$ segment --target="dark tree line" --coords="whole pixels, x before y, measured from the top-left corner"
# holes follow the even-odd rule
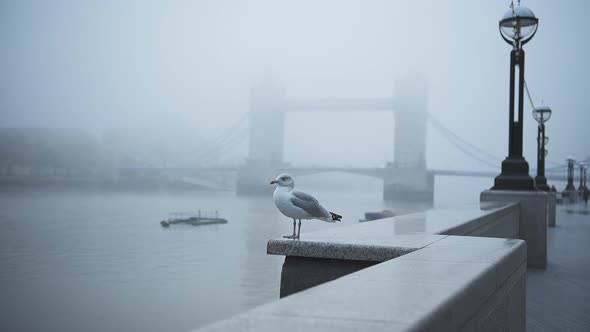
[[[97,139],[84,131],[71,129],[18,129],[6,128],[0,130],[0,175],[61,175],[70,176],[95,174],[105,163],[104,153]]]

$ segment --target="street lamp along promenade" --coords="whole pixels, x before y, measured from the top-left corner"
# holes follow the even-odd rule
[[[520,5],[520,1],[518,6],[511,5],[511,9],[507,11],[499,22],[499,28],[502,38],[513,47],[510,59],[510,81],[509,104],[509,154],[502,163],[502,173],[495,178],[493,190],[519,190],[532,191],[536,190],[533,178],[529,174],[529,166],[523,155],[523,104],[524,82],[524,71],[525,55],[522,46],[531,40],[538,28],[538,20],[530,9]],[[515,118],[515,107],[517,113]],[[515,98],[517,103],[515,106]]]
[[[574,179],[574,166],[576,162],[572,157],[567,157],[566,160],[568,167],[568,174],[567,178],[568,182],[565,189],[564,188],[564,192],[575,192],[576,190],[573,183]]]
[[[545,122],[549,120],[553,111],[549,107],[545,105],[537,106],[533,111],[533,117],[538,123],[537,150],[537,175],[535,178],[535,184],[537,189],[548,192],[550,189],[547,184],[547,180],[545,176],[545,159],[547,155],[547,151],[545,147],[548,142],[548,137],[545,136]]]
[[[585,167],[586,167],[584,162],[579,162],[580,176],[580,183],[578,189],[578,190],[580,193],[580,195],[582,195],[585,187],[584,184],[584,173]]]

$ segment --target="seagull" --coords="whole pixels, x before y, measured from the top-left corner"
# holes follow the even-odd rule
[[[301,219],[318,219],[327,222],[333,223],[337,221],[341,221],[342,216],[332,212],[327,211],[314,197],[304,192],[294,189],[294,180],[289,174],[284,173],[277,176],[276,179],[271,181],[270,184],[278,184],[274,192],[273,197],[274,202],[279,211],[284,215],[293,219],[293,234],[282,237],[292,239],[300,239]],[[298,233],[295,232],[296,222],[297,218],[299,221]]]

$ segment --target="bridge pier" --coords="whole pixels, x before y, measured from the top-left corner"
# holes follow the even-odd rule
[[[268,78],[261,83],[253,87],[251,93],[249,119],[249,157],[245,164],[238,172],[237,176],[236,191],[238,195],[246,196],[251,195],[264,195],[272,193],[273,187],[268,184],[277,175],[276,170],[282,166],[284,138],[284,110],[285,106],[284,95],[284,90],[270,79]]]
[[[236,194],[240,196],[254,196],[271,195],[275,187],[270,185],[270,181],[274,179],[277,174],[276,167],[271,167],[262,163],[251,160],[246,163],[246,165],[238,170],[236,188]]]
[[[385,172],[383,191],[383,198],[385,201],[419,203],[428,203],[432,204],[434,200],[434,175],[425,169],[421,171],[413,168],[403,167],[387,166]]]
[[[394,163],[386,166],[384,179],[383,196],[385,201],[419,202],[432,203],[434,196],[434,175],[426,169],[426,131],[427,109],[427,85],[425,80],[418,75],[410,75],[396,82],[395,99]]]

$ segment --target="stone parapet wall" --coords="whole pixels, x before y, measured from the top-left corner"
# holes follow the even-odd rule
[[[520,205],[516,203],[483,203],[479,206],[456,209],[441,209],[338,228],[303,234],[300,241],[279,239],[268,241],[268,254],[286,255],[281,278],[281,299],[205,327],[198,331],[274,331],[278,330],[365,331],[526,331],[526,282],[527,246],[525,241],[509,238],[519,234]]]

